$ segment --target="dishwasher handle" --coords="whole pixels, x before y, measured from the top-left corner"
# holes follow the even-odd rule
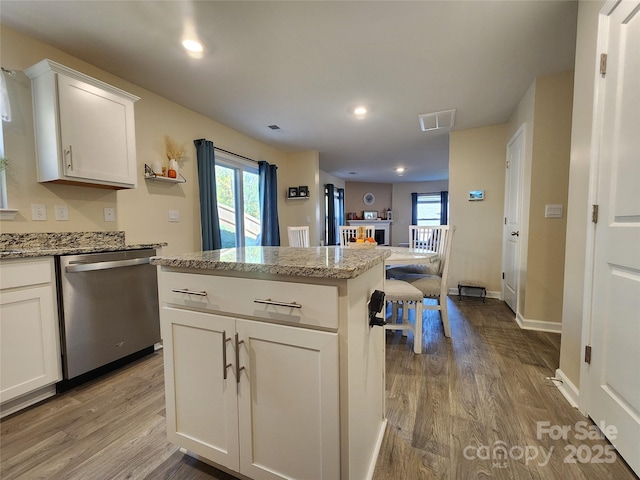
[[[102,270],[125,267],[148,264],[150,263],[150,257],[143,257],[131,259],[88,263],[81,263],[70,265],[65,267],[65,272],[71,273]]]

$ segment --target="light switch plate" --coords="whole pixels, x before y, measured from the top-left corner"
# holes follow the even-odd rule
[[[68,207],[65,205],[55,205],[54,208],[55,216],[55,220],[58,221],[65,221],[69,220]]]
[[[104,221],[107,222],[115,222],[116,220],[115,208],[109,207],[105,207],[104,210]]]
[[[31,208],[32,220],[35,221],[46,221],[47,217],[46,210],[46,205],[40,204],[31,204]]]
[[[561,204],[547,204],[545,207],[545,218],[562,218],[563,214],[563,205]]]
[[[180,213],[179,210],[169,210],[169,222],[179,222]]]

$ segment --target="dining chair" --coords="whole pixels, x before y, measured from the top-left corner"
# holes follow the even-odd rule
[[[340,246],[347,246],[349,242],[349,238],[356,238],[358,233],[358,226],[339,226],[340,240]],[[375,233],[375,226],[369,225],[365,227],[365,233],[366,237],[374,237]]]
[[[447,237],[449,234],[449,225],[425,226],[419,226],[411,225],[409,228],[409,247],[412,248],[424,249],[435,252],[439,255],[429,265],[410,265],[393,267],[387,270],[387,278],[396,278],[400,275],[412,273],[415,274],[433,274],[440,275],[442,266],[440,260],[446,255]]]
[[[438,245],[438,251],[442,252],[440,258],[439,267],[436,273],[432,274],[414,273],[406,273],[393,276],[394,279],[405,281],[420,290],[425,298],[429,298],[437,300],[437,304],[424,304],[423,309],[439,310],[444,331],[446,337],[451,337],[447,305],[448,283],[448,276],[452,242],[455,230],[455,226],[440,226],[442,233],[439,242],[443,245]]]
[[[423,292],[406,281],[390,279],[386,279],[384,283],[385,301],[392,303],[391,321],[385,324],[385,330],[403,330],[403,336],[407,336],[407,331],[412,331],[414,344],[413,349],[415,354],[421,354],[422,346],[423,301]],[[414,321],[412,325],[409,317],[409,309],[414,309]],[[398,318],[398,310],[401,305],[402,309],[402,317]]]
[[[309,247],[309,226],[287,226],[288,233],[289,247]]]

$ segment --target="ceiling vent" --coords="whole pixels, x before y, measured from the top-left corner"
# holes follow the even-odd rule
[[[429,131],[441,129],[451,129],[454,124],[456,110],[452,109],[433,113],[418,115],[420,127],[422,131]]]
[[[273,130],[280,130],[280,127],[278,125],[272,124],[274,125],[270,125],[267,127]]]

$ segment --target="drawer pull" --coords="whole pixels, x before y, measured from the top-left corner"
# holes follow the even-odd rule
[[[227,364],[227,348],[226,346],[227,342],[231,341],[231,338],[227,338],[226,335],[226,331],[222,331],[222,345],[223,367],[223,379],[227,380],[227,369],[233,365],[231,363]]]
[[[298,309],[302,308],[302,305],[298,303],[294,302],[289,303],[287,302],[283,302],[273,301],[270,299],[254,299],[254,303],[266,304],[293,308],[298,308]]]
[[[188,289],[172,289],[172,292],[177,293],[200,296],[206,297],[208,292],[204,291],[199,292],[195,291],[192,291]]]

